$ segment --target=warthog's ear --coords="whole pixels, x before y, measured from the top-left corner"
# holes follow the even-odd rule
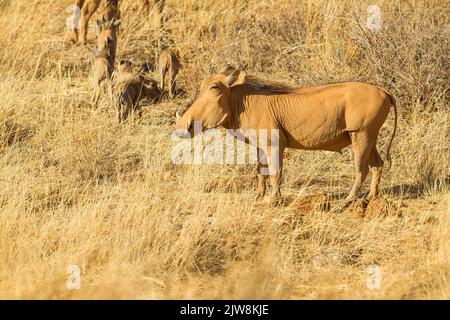
[[[113,23],[113,26],[116,27],[120,25],[121,24],[121,20],[120,19],[116,21]]]
[[[97,20],[97,24],[99,31],[102,31],[103,27],[105,23],[103,20]]]
[[[237,69],[232,66],[233,65],[228,64],[224,66],[219,73],[222,74],[229,76],[232,72],[236,70]]]
[[[226,84],[231,87],[233,86],[240,85],[245,83],[246,76],[246,72],[238,69],[234,71],[227,77],[226,82]]]
[[[126,68],[127,68],[127,69],[132,67],[132,63],[128,60],[124,59],[121,59],[119,62],[119,66]]]

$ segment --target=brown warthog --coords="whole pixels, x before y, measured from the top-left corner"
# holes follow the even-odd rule
[[[355,82],[344,82],[305,88],[291,88],[286,86],[265,84],[252,77],[247,77],[245,71],[228,67],[226,69],[203,80],[197,98],[177,122],[177,129],[189,129],[190,136],[195,133],[194,128],[201,121],[200,131],[222,126],[228,129],[257,132],[259,141],[262,129],[269,133],[265,144],[258,143],[258,147],[265,158],[267,164],[258,164],[258,185],[257,198],[262,198],[266,190],[266,179],[269,174],[272,188],[272,201],[280,196],[280,185],[282,170],[283,152],[285,148],[313,150],[323,150],[339,152],[348,145],[352,144],[356,171],[356,180],[347,198],[347,202],[355,198],[371,168],[372,178],[369,199],[378,195],[383,162],[376,148],[376,144],[379,131],[388,115],[391,105],[394,107],[395,125],[387,150],[387,158],[390,163],[390,151],[397,125],[397,111],[394,98],[384,90],[374,85]],[[275,139],[271,132],[276,132]]]
[[[79,33],[78,26],[74,26],[69,35],[69,42],[76,43],[84,45],[86,40],[88,28],[89,21],[92,16],[96,11],[100,5],[101,0],[76,0],[75,5],[80,11],[80,30],[81,36]]]
[[[179,54],[178,50],[172,49],[166,49],[161,52],[159,59],[159,67],[160,77],[161,91],[164,91],[166,81],[170,98],[173,98],[175,93],[176,87],[176,77],[181,67],[181,64],[179,58]]]
[[[92,71],[92,79],[94,88],[94,92],[93,103],[97,106],[100,96],[101,83],[105,80],[107,81],[107,87],[111,95],[111,78],[114,66],[111,55],[111,48],[107,45],[101,50],[93,49],[94,59]]]
[[[111,19],[113,20],[98,20],[97,23],[100,32],[98,37],[97,44],[97,50],[101,51],[107,46],[109,47],[113,65],[114,65],[116,56],[117,48],[117,27],[121,24],[121,20]]]
[[[81,37],[79,31],[76,27],[71,30],[68,40],[72,43],[77,43],[84,45],[86,41],[88,30],[89,21],[94,14],[98,9],[102,0],[76,0],[75,5],[80,11],[80,29]],[[143,15],[146,19],[152,11],[153,19],[153,24],[157,27],[161,26],[162,22],[162,12],[164,8],[165,2],[164,0],[140,0]],[[109,21],[115,18],[116,20],[120,19],[120,14],[118,6],[118,0],[106,0],[106,7],[102,16],[102,20]]]
[[[84,45],[86,41],[88,30],[89,21],[93,15],[97,10],[100,6],[101,0],[76,0],[75,5],[81,10],[80,17],[80,35],[77,28],[73,29],[69,37],[69,41],[75,43],[79,43],[80,45]],[[102,15],[102,21],[109,21],[116,20],[116,21],[120,19],[119,7],[118,0],[106,0],[106,6]]]
[[[140,101],[146,98],[154,102],[158,99],[160,94],[157,82],[154,80],[144,75],[132,71],[132,64],[126,60],[122,60],[119,64],[116,82],[116,105],[119,115],[119,123],[125,121],[132,112],[137,112],[140,117]]]
[[[132,64],[129,60],[123,59],[118,64],[116,81],[116,85],[119,85],[126,82],[131,81],[140,81],[143,79],[142,75],[138,73],[133,71],[133,66]]]

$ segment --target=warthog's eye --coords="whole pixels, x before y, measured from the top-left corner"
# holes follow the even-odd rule
[[[219,88],[219,84],[215,83],[214,83],[210,86],[210,90],[218,90]]]

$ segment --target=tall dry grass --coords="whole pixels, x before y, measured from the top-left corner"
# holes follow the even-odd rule
[[[179,85],[185,92],[176,99],[145,108],[143,119],[120,126],[106,96],[97,110],[90,106],[92,91],[89,79],[91,52],[96,33],[93,23],[90,30],[91,44],[83,48],[64,45],[66,8],[72,1],[0,0],[0,213],[0,298],[202,298],[439,299],[450,299],[449,181],[450,175],[448,82],[449,23],[447,1],[378,1],[383,13],[383,30],[378,33],[367,30],[365,1],[256,1],[167,1],[164,29],[153,31],[151,22],[135,18],[140,14],[134,1],[121,0],[123,17],[118,54],[138,64],[153,64],[161,46],[177,46],[183,57],[184,67],[179,76]],[[251,74],[305,86],[343,80],[367,81],[383,86],[398,98],[400,116],[398,133],[393,148],[393,168],[382,179],[382,197],[364,208],[358,203],[342,211],[334,210],[339,194],[349,191],[353,178],[352,152],[346,149],[342,156],[325,152],[288,151],[283,189],[286,204],[275,208],[253,201],[255,170],[251,165],[177,166],[170,161],[174,112],[182,109],[193,96],[201,79],[226,63],[242,66]],[[67,290],[67,265],[78,265],[82,273],[81,290]],[[367,288],[368,270],[374,265],[381,269],[381,288]],[[393,126],[391,115],[383,128],[379,142],[383,151]]]

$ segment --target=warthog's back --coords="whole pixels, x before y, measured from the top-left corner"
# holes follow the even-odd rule
[[[160,67],[167,70],[175,69],[179,69],[181,65],[179,58],[179,54],[177,50],[173,49],[166,49],[161,52],[159,60]]]

